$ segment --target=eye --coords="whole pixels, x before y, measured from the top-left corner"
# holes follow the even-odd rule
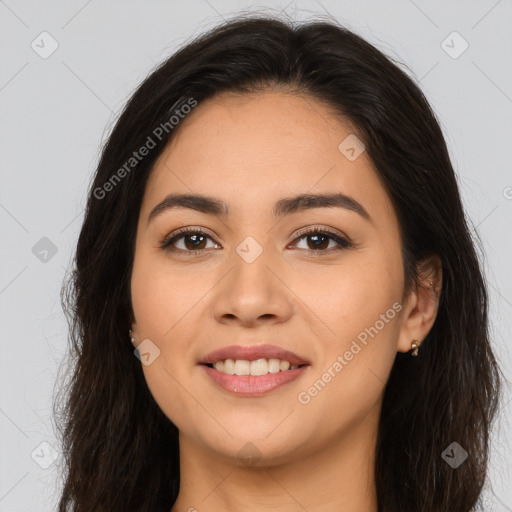
[[[192,254],[199,254],[206,249],[205,244],[206,239],[214,240],[203,231],[196,228],[184,228],[166,238],[159,245],[160,249],[175,252],[184,252]],[[175,242],[183,240],[183,247],[175,247]]]
[[[204,250],[213,248],[205,246],[208,240],[214,241],[214,245],[220,246],[209,235],[200,229],[196,228],[184,228],[161,241],[159,245],[160,249],[168,251],[185,253],[193,255],[201,254]],[[301,248],[316,255],[349,248],[355,245],[350,241],[344,237],[325,229],[321,229],[317,227],[312,227],[300,231],[294,241],[299,242],[306,238],[306,247]],[[182,242],[182,247],[178,247],[176,242]],[[308,238],[312,242],[308,244]],[[333,245],[329,245],[333,242]]]
[[[354,244],[346,238],[330,231],[325,229],[321,229],[317,227],[307,228],[299,232],[298,237],[294,240],[302,241],[304,238],[306,241],[306,245],[305,249],[313,249],[309,252],[318,253],[323,253],[345,249],[352,247]],[[308,243],[308,239],[312,242],[313,243]],[[335,242],[331,246],[330,245],[331,242]]]

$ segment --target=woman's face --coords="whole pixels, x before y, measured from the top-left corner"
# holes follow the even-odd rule
[[[131,329],[141,347],[144,374],[152,394],[167,417],[179,428],[182,437],[200,448],[245,463],[243,455],[256,456],[271,464],[299,459],[348,435],[354,428],[375,432],[384,387],[397,352],[409,350],[411,341],[404,327],[403,266],[398,222],[389,199],[367,155],[348,124],[343,124],[313,98],[281,92],[253,95],[222,94],[195,107],[182,124],[150,174],[140,213],[131,286],[135,322]],[[197,201],[152,211],[170,194],[202,195],[225,206],[210,209]],[[299,195],[350,197],[329,207],[313,200],[294,201]],[[293,359],[277,349],[292,351],[304,366],[288,371],[271,359]],[[186,226],[202,233],[180,235],[164,250],[160,245]],[[220,363],[215,370],[203,363],[236,358],[242,362]],[[240,353],[229,349],[209,359],[209,353],[231,346],[242,346]],[[273,345],[268,351],[244,353],[243,348],[259,349],[263,345]],[[191,206],[203,205],[202,212]]]

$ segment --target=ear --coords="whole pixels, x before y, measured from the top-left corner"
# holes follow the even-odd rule
[[[398,341],[398,352],[406,352],[410,351],[413,340],[423,341],[434,324],[437,315],[442,286],[442,264],[440,259],[437,255],[433,255],[421,261],[417,268],[418,272],[418,284],[409,294],[405,302],[403,311],[401,317],[401,323]]]

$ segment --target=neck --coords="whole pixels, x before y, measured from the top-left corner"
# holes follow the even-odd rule
[[[201,510],[231,512],[246,510],[253,512],[276,510],[283,512],[294,512],[306,510],[310,512],[325,512],[335,510],[339,512],[377,512],[377,500],[374,475],[375,463],[376,435],[380,411],[374,410],[363,421],[333,440],[325,440],[324,449],[314,450],[303,457],[277,465],[261,460],[254,466],[246,466],[205,448],[180,433],[180,492],[171,512],[190,512]]]

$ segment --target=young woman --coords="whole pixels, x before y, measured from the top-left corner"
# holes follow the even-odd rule
[[[74,370],[67,388],[61,424],[66,473],[59,511],[211,511],[468,512],[478,506],[487,468],[490,428],[497,409],[501,376],[488,337],[488,302],[484,280],[441,129],[422,92],[408,76],[372,45],[342,26],[320,20],[296,26],[271,18],[247,17],[230,20],[188,44],[153,71],[132,96],[106,143],[92,184],[76,253],[76,268],[62,294],[70,319]]]

